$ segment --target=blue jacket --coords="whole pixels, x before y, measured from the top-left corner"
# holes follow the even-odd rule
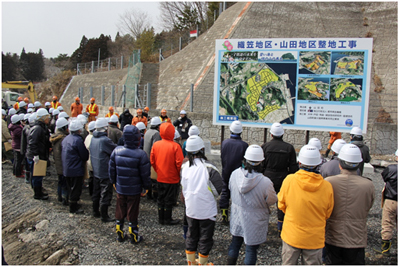
[[[111,183],[115,184],[117,193],[123,195],[136,195],[142,193],[142,188],[149,189],[151,185],[150,176],[150,163],[146,153],[142,150],[138,148],[138,144],[141,137],[140,133],[136,126],[131,125],[125,127],[123,132],[124,146],[118,146],[111,155],[109,163],[109,175]]]
[[[116,147],[116,144],[113,143],[110,138],[107,137],[107,132],[98,132],[96,129],[93,133],[93,137],[91,141],[89,149],[90,153],[91,162],[93,170],[94,177],[101,179],[109,179],[108,170],[109,162],[111,154]]]
[[[76,134],[68,134],[61,143],[62,147],[61,157],[63,164],[63,175],[66,177],[75,177],[84,176],[84,165],[89,157],[89,153],[84,144],[84,142],[81,136]]]

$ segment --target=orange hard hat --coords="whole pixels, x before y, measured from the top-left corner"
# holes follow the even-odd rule
[[[53,99],[54,100],[58,100],[57,96],[53,96],[52,100]]]
[[[26,96],[24,99],[24,103],[25,101],[28,105],[29,101],[29,100]]]
[[[76,96],[75,101],[80,101],[80,99],[81,98],[77,97]]]
[[[136,113],[137,112],[138,113],[142,113],[142,110],[141,109],[137,109]]]
[[[167,112],[166,109],[162,109],[161,112],[162,113],[166,113]]]
[[[20,97],[18,97],[17,101],[18,99],[18,102],[23,101],[23,99],[20,95]]]
[[[112,106],[110,106],[109,109],[109,111],[113,111],[114,110]]]
[[[92,97],[90,100],[91,101],[95,101],[95,98]]]
[[[144,109],[147,113],[149,111],[149,107],[145,107]]]

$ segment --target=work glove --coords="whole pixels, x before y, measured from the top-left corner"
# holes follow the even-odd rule
[[[178,120],[181,121],[182,119],[182,117],[179,117]]]
[[[33,157],[33,160],[36,165],[39,161],[39,155],[37,155]]]
[[[148,192],[148,190],[143,189],[141,195],[141,197],[147,196],[146,195]]]
[[[8,139],[10,140],[6,140],[11,144],[12,144],[12,139]]]

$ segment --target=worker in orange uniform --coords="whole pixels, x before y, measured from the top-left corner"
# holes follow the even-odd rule
[[[29,100],[26,96],[23,100],[27,105],[28,105],[30,101]]]
[[[109,113],[107,113],[105,117],[110,117],[111,119],[111,116],[115,114],[116,115],[117,115],[119,119],[119,114],[118,113],[114,113],[114,110],[112,106],[110,106],[109,109]]]
[[[137,109],[137,116],[135,116],[132,120],[132,125],[135,125],[135,127],[137,123],[142,122],[144,123],[147,128],[147,117],[143,116],[143,113],[141,109]]]
[[[18,97],[17,101],[13,106],[14,109],[17,110],[19,109],[19,102],[23,101],[23,99],[20,95],[20,97]]]
[[[53,101],[51,103],[51,107],[55,109],[56,109],[60,106],[62,106],[60,102],[58,102],[58,98],[57,96],[53,96],[52,100],[53,98]]]
[[[162,123],[165,122],[167,122],[172,123],[170,118],[167,116],[167,112],[166,109],[162,109],[161,112],[161,113],[160,117],[159,117]]]
[[[99,109],[97,105],[95,103],[95,98],[92,97],[90,100],[90,104],[86,106],[86,112],[89,113],[88,122],[95,121],[96,121],[97,117],[99,113]]]
[[[80,98],[78,97],[76,97],[75,100],[75,102],[71,104],[70,110],[71,112],[71,117],[76,117],[80,114],[82,114],[83,106],[80,102]]]
[[[328,157],[329,152],[331,151],[331,147],[335,140],[340,139],[341,139],[341,133],[339,132],[329,132],[330,134],[330,138],[329,143],[327,147],[326,154],[325,152],[325,157]]]
[[[146,106],[144,109],[143,114],[143,116],[147,118],[147,121],[150,121],[151,119],[151,118],[148,113],[149,113],[149,107]]]

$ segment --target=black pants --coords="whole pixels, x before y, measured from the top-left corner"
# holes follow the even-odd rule
[[[16,176],[21,176],[22,166],[22,162],[24,158],[24,155],[21,154],[19,150],[14,150],[14,155],[13,170],[13,174]]]
[[[326,264],[329,265],[365,265],[365,248],[343,248],[331,245],[325,243],[326,253]]]
[[[93,185],[94,175],[93,171],[90,171],[89,169],[89,174],[88,183],[89,193],[91,197],[93,194]]]
[[[221,193],[219,205],[220,205],[220,209],[228,209],[229,207],[230,196],[229,183],[229,179],[230,177],[226,178],[228,179],[223,179],[223,187]]]
[[[127,218],[129,222],[134,223],[132,224],[137,225],[138,221],[139,210],[140,198],[141,198],[140,194],[136,195],[122,195],[117,193],[116,211],[115,216],[116,220],[122,221],[126,218]]]
[[[186,251],[197,251],[203,255],[208,256],[212,248],[213,244],[213,237],[215,225],[215,221],[207,219],[205,220],[199,220],[187,217],[188,226],[188,230],[186,239],[185,244],[186,242]]]
[[[113,186],[110,181],[109,179],[101,179],[94,177],[93,182],[93,191],[92,200],[95,204],[97,202],[102,206],[110,206],[111,204],[112,197],[113,191]]]
[[[167,209],[172,209],[173,205],[177,202],[177,197],[180,184],[179,183],[173,184],[162,183],[158,182],[157,184],[158,188],[158,200],[157,198],[158,205]]]
[[[69,193],[69,201],[72,203],[78,202],[80,198],[82,191],[83,176],[78,176],[80,177],[65,177]]]

